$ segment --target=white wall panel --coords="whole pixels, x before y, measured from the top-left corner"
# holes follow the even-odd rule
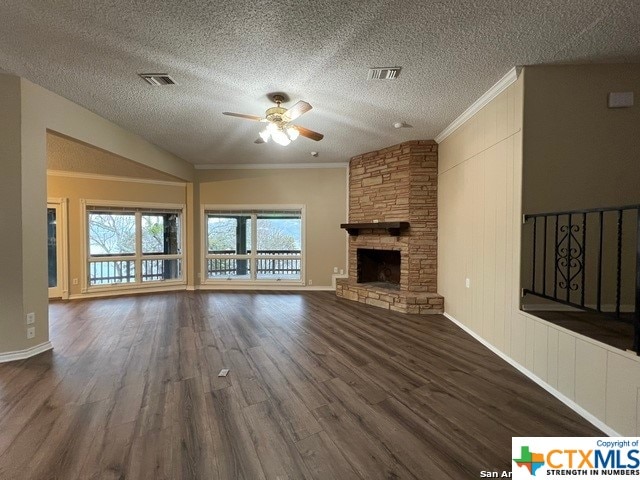
[[[581,339],[576,339],[575,374],[575,401],[588,411],[600,418],[605,419],[607,359],[607,351],[599,346]]]
[[[439,189],[439,254],[438,276],[439,291],[445,298],[445,311],[560,393],[615,430],[626,435],[638,435],[640,363],[635,356],[593,341],[520,311],[520,269],[523,135],[522,128],[525,77],[526,69],[520,78],[440,144]],[[469,277],[472,288],[464,288],[464,280]]]

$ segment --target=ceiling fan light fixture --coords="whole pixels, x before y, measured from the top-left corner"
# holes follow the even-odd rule
[[[241,118],[247,120],[263,122],[267,123],[266,127],[259,133],[259,137],[254,143],[260,144],[268,142],[271,139],[280,145],[285,146],[296,140],[300,136],[316,141],[322,140],[323,135],[306,128],[290,123],[313,108],[310,104],[301,100],[288,109],[280,106],[284,98],[281,94],[277,94],[272,97],[277,106],[267,109],[264,116],[253,115],[230,112],[222,112],[224,115]]]
[[[291,142],[290,138],[287,135],[284,131],[278,129],[275,132],[271,133],[271,138],[272,138],[274,142],[278,143],[279,145],[286,146],[290,144]]]
[[[264,131],[259,132],[260,137],[266,142],[268,142],[269,138],[270,138],[271,134],[268,129],[262,130]]]
[[[270,134],[272,134],[278,130],[278,126],[274,123],[272,123],[270,122],[267,126],[265,130],[267,132]]]
[[[291,126],[287,128],[287,134],[291,141],[295,141],[298,137],[299,136],[299,132],[296,128]]]

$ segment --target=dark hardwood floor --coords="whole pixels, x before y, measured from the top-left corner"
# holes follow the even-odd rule
[[[611,316],[593,312],[543,311],[529,311],[529,313],[543,319],[572,331],[586,336],[622,350],[633,349],[634,326],[633,328],[633,314],[629,313],[622,313],[619,320]]]
[[[400,314],[336,298],[332,292],[288,293],[192,293],[175,293],[51,304],[51,337],[56,350],[25,361],[0,366],[0,479],[8,479],[323,479],[477,479],[481,470],[510,470],[511,436],[582,436],[603,434],[441,316],[413,316]],[[221,368],[231,369],[228,378],[216,377]]]

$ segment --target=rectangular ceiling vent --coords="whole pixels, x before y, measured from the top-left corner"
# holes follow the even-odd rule
[[[153,86],[177,85],[177,82],[173,79],[166,73],[143,73],[138,75],[148,83]]]
[[[397,79],[401,71],[401,67],[375,67],[369,69],[368,74],[368,80],[392,80]]]

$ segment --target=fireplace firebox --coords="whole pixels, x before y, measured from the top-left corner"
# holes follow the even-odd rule
[[[371,249],[357,249],[357,282],[360,283],[372,284],[380,287],[396,289],[400,288],[401,255],[400,251]]]

